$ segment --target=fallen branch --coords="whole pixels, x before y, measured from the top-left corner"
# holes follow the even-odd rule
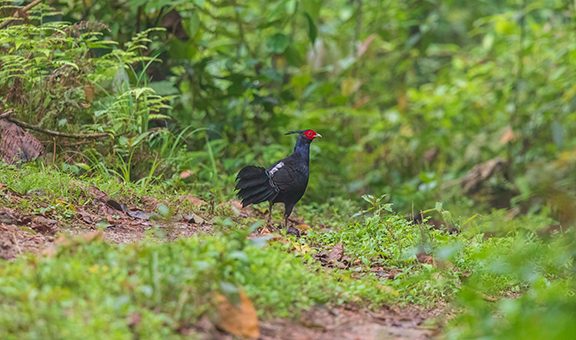
[[[21,127],[45,134],[57,137],[67,138],[82,139],[91,139],[106,138],[110,138],[113,136],[108,133],[101,133],[79,134],[65,133],[46,129],[17,120],[18,119],[8,117],[7,113],[11,113],[9,112],[0,115],[0,118],[4,118],[9,121]],[[6,118],[4,117],[6,114]]]
[[[25,14],[27,12],[34,7],[42,2],[42,0],[35,0],[31,2],[31,3],[20,9],[16,10],[16,12],[14,15],[14,19],[10,20],[7,20],[1,23],[0,24],[0,29],[2,29],[10,25],[14,20],[19,18],[19,13]]]
[[[9,116],[14,112],[12,110],[8,110],[8,111],[1,113],[0,114],[0,119],[1,119],[5,118]]]

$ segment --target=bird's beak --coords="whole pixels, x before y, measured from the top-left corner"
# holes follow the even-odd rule
[[[318,133],[315,133],[317,134],[313,137],[318,138],[322,138],[322,135]]]

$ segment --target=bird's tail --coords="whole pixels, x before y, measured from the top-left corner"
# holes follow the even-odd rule
[[[270,179],[265,168],[253,166],[247,166],[240,170],[236,178],[236,187],[238,197],[242,200],[243,207],[273,199],[277,194],[277,192],[271,184]]]

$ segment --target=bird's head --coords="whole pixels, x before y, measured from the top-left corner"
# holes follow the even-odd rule
[[[318,133],[313,130],[309,129],[307,130],[299,130],[287,132],[286,135],[293,134],[297,134],[302,137],[311,142],[312,141],[316,138],[322,138],[322,136]]]

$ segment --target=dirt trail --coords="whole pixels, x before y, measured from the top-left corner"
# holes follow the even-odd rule
[[[418,340],[435,338],[438,334],[441,327],[429,321],[441,316],[441,310],[426,311],[418,310],[413,308],[401,309],[383,308],[375,313],[364,309],[339,307],[331,308],[324,306],[318,306],[304,313],[298,320],[278,319],[265,321],[260,323],[260,340],[364,340],[403,339]],[[235,338],[218,330],[206,319],[198,323],[196,331],[203,335],[203,340],[231,340]]]
[[[433,317],[433,312],[428,312],[412,310],[394,310],[385,308],[377,312],[371,312],[363,310],[338,308],[334,309],[316,308],[304,314],[298,322],[282,320],[266,322],[261,325],[262,339],[270,340],[274,339],[299,340],[370,339],[429,339],[436,335],[438,327],[433,325],[427,326],[425,322]]]
[[[171,240],[182,237],[187,237],[197,233],[211,233],[212,225],[199,216],[195,215],[173,218],[169,221],[151,221],[149,211],[153,211],[158,202],[151,200],[144,209],[127,208],[110,199],[102,192],[96,189],[91,193],[94,197],[93,204],[75,208],[75,216],[65,223],[54,219],[50,215],[32,214],[15,209],[0,206],[0,259],[9,260],[30,252],[42,255],[49,252],[54,245],[66,240],[59,235],[62,231],[81,237],[89,237],[97,232],[102,233],[105,240],[114,243],[125,243],[136,242],[144,238],[149,230],[160,230],[164,238]],[[304,313],[299,320],[279,319],[260,322],[261,340],[284,339],[289,340],[378,339],[429,339],[436,335],[440,326],[428,323],[440,314],[440,310],[426,311],[414,309],[397,309],[385,307],[376,312],[353,308],[339,308],[316,307]],[[209,322],[200,321],[196,330],[209,339],[234,339],[230,335],[220,332]],[[0,198],[14,206],[28,198],[8,190],[0,185]],[[240,219],[255,211],[240,211],[236,203],[232,202],[232,210]],[[328,261],[335,254],[328,254]]]
[[[136,242],[143,239],[149,231],[160,232],[165,240],[172,240],[182,237],[188,237],[199,232],[208,233],[212,231],[212,225],[197,215],[193,214],[185,216],[174,216],[168,219],[154,219],[157,214],[151,212],[156,211],[159,202],[151,198],[143,198],[142,207],[128,207],[112,199],[105,193],[93,187],[87,189],[87,194],[91,199],[91,203],[73,207],[73,216],[65,219],[59,218],[56,213],[44,208],[47,212],[41,213],[42,209],[25,209],[35,210],[34,214],[20,209],[9,208],[0,205],[0,259],[11,260],[24,253],[39,253],[58,242],[57,234],[83,235],[101,231],[105,240],[114,243],[127,243]],[[21,205],[32,198],[12,191],[0,184],[0,203],[8,202],[7,206],[16,207]],[[187,197],[181,199],[193,199]]]

